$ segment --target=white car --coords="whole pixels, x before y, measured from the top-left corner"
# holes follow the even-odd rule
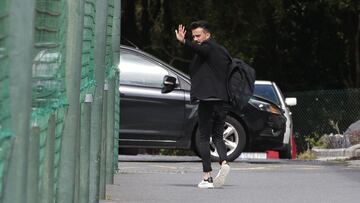
[[[280,107],[284,112],[284,114],[287,120],[286,123],[286,129],[283,138],[283,149],[279,151],[282,158],[292,158],[295,152],[293,147],[294,143],[293,127],[293,123],[291,114],[292,114],[289,108],[291,106],[295,106],[297,103],[297,98],[292,97],[290,98],[284,98],[284,97],[280,89],[275,82],[269,81],[257,80],[255,83],[255,90],[254,95],[265,98],[265,99],[269,100]]]

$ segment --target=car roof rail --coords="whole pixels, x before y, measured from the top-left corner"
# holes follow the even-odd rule
[[[121,39],[125,42],[127,43],[123,45],[127,45],[132,47],[136,49],[139,49],[140,50],[138,46],[137,45],[126,38],[122,36],[121,35]]]

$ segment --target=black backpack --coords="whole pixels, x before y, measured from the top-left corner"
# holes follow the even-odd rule
[[[236,108],[240,110],[247,104],[254,91],[254,85],[256,77],[256,73],[254,69],[243,61],[239,59],[231,57],[228,52],[226,52],[231,61],[229,68],[229,71],[227,75],[227,91],[229,98],[229,102],[231,106]]]

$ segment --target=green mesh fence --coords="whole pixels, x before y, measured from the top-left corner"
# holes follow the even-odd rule
[[[7,31],[8,23],[8,17],[9,13],[8,8],[8,1],[4,0],[0,2],[0,201],[3,195],[4,185],[4,177],[6,176],[7,172],[9,157],[11,151],[12,145],[11,119],[11,104],[9,92],[9,84],[10,80],[8,62],[9,64],[7,44],[8,29]]]
[[[58,166],[60,158],[62,127],[64,123],[64,109],[67,105],[65,93],[65,33],[66,25],[65,0],[36,0],[36,7],[35,30],[35,52],[32,75],[33,79],[32,104],[33,108],[32,117],[32,125],[40,126],[40,143],[39,172],[40,184],[44,176],[44,160],[46,149],[46,140],[49,139],[48,134],[48,121],[49,117],[52,113],[56,113],[55,151],[54,162],[54,195],[56,191],[58,172]]]
[[[107,23],[107,27],[106,34],[107,32],[106,45],[106,69],[106,79],[112,78],[115,77],[115,66],[113,66],[113,61],[112,42],[112,37],[111,39],[112,33],[113,19],[114,5],[114,1],[112,0],[108,0],[108,7],[107,12],[108,10]]]
[[[84,21],[83,42],[82,61],[81,84],[81,100],[83,103],[86,93],[94,93],[94,88],[96,84],[94,77],[94,51],[93,53],[94,47],[95,24],[95,15],[96,11],[95,6],[95,0],[86,0],[84,7]]]
[[[118,153],[119,145],[118,138],[120,130],[119,125],[120,127],[120,97],[118,89],[119,85],[119,73],[117,72],[115,76],[116,80],[115,85],[115,119],[114,140],[114,170],[117,171],[118,171]]]
[[[347,89],[343,90],[325,90],[301,92],[294,92],[285,94],[288,97],[297,97],[297,105],[291,108],[294,125],[294,132],[296,133],[297,143],[301,151],[306,149],[305,137],[310,136],[318,137],[324,134],[337,133],[344,133],[349,126],[351,124],[360,119],[360,89]]]
[[[0,139],[0,198],[1,200],[3,196],[4,186],[4,178],[6,177],[8,170],[9,159],[12,147],[13,142],[12,142],[13,140],[11,136],[2,136]]]
[[[53,196],[48,201],[53,202],[56,200],[59,174],[63,133],[66,122],[64,119],[68,110],[68,106],[66,90],[66,46],[67,24],[68,20],[66,7],[68,0],[36,0],[34,35],[34,42],[32,72],[32,104],[31,125],[40,128],[39,143],[39,164],[38,168],[39,176],[37,183],[41,194],[45,186],[46,178],[52,178],[53,180],[51,187]],[[9,69],[10,71],[7,44],[7,34],[9,14],[8,7],[9,0],[1,0],[0,5],[0,122],[0,202],[2,201],[2,197],[5,185],[4,177],[6,177],[8,165],[13,143],[13,136],[11,130],[11,101],[9,93],[10,80]],[[84,19],[82,53],[81,73],[80,84],[80,103],[83,103],[86,94],[94,94],[96,85],[94,73],[94,46],[96,17],[96,0],[84,0]],[[108,6],[106,37],[106,59],[106,68],[105,72],[107,80],[115,79],[116,84],[115,105],[115,126],[114,139],[119,131],[119,110],[118,76],[116,65],[113,64],[113,46],[112,41],[114,14],[114,0],[107,0]],[[51,158],[53,169],[52,177],[46,176],[47,170],[46,166],[48,157],[49,143],[49,138],[53,138],[53,161]],[[55,132],[50,133],[48,123],[51,115],[55,115]],[[117,152],[118,142],[115,138],[114,160],[117,162]],[[80,113],[80,120],[84,117],[83,109]],[[117,169],[117,163],[115,163],[114,169]],[[41,198],[41,202],[47,202],[47,201]]]
[[[39,115],[47,115],[57,109],[66,106],[65,93],[65,27],[66,18],[65,9],[65,2],[60,0],[38,0],[36,4],[35,35],[35,53],[33,67],[33,104],[35,116]]]
[[[61,143],[61,137],[63,132],[64,126],[64,121],[65,113],[66,109],[60,109],[56,114],[56,118],[55,137],[55,147],[54,154],[55,152],[54,161],[54,182],[53,193],[55,194],[54,198],[55,198],[57,189],[56,187],[58,182],[59,166],[60,161]]]
[[[113,64],[114,58],[113,59],[114,56],[112,46],[112,39],[111,37],[113,33],[114,8],[114,0],[109,0],[108,3],[108,7],[107,28],[106,53],[106,62],[107,66],[106,75],[106,80],[109,80],[111,78],[115,78],[115,116],[114,120],[115,124],[114,135],[114,165],[112,166],[116,172],[118,170],[118,166],[117,164],[118,160],[117,155],[118,157],[118,135],[119,131],[120,113],[120,97],[118,89],[119,85],[118,80],[118,68],[116,64]]]

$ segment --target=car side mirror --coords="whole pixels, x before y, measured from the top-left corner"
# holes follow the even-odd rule
[[[168,93],[174,90],[176,86],[176,78],[172,76],[166,75],[165,74],[163,81],[162,93]]]
[[[286,105],[290,106],[294,106],[297,105],[297,98],[293,97],[288,97],[290,98],[286,98],[285,101]]]

